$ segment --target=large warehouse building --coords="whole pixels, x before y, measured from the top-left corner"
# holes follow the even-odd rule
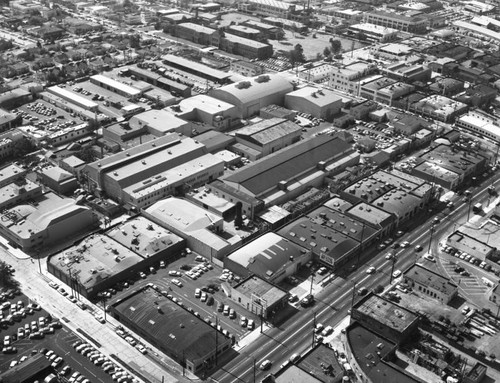
[[[227,85],[220,88],[211,90],[210,95],[216,98],[234,105],[238,108],[239,117],[243,118],[247,118],[252,116],[258,114],[260,109],[271,104],[284,105],[284,99],[285,95],[293,90],[292,84],[283,77],[273,74],[265,74],[232,84]]]
[[[211,183],[209,187],[218,195],[232,202],[242,202],[243,213],[251,218],[263,207],[284,203],[300,195],[312,187],[320,187],[327,176],[334,175],[359,162],[359,155],[350,144],[337,137],[322,135],[299,142],[261,159],[238,170],[229,175],[221,177],[218,181]]]
[[[143,208],[166,196],[182,194],[185,190],[202,185],[215,179],[223,174],[224,168],[223,161],[209,153],[206,147],[197,141],[177,134],[168,134],[150,142],[134,147],[99,160],[86,166],[85,170],[89,182],[98,193],[104,193],[129,207]]]

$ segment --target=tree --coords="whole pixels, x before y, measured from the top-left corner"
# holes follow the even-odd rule
[[[327,47],[325,47],[323,53],[324,57],[329,57],[331,54],[331,52],[329,48]]]
[[[19,284],[12,276],[12,274],[10,268],[11,268],[6,262],[2,261],[0,261],[0,286],[9,289],[17,289],[19,288]]]
[[[12,156],[15,158],[20,158],[31,152],[35,149],[33,145],[30,140],[29,140],[25,137],[22,138],[22,139],[14,141],[12,144]]]
[[[330,48],[331,52],[333,55],[337,55],[342,49],[342,44],[340,40],[336,39],[330,38],[329,43],[330,41]]]
[[[129,37],[129,44],[130,48],[137,49],[139,49],[141,46],[140,41],[140,37],[138,34],[134,34],[130,36]]]
[[[303,48],[301,44],[296,44],[293,50],[290,51],[290,61],[293,67],[295,63],[302,63],[306,61],[303,51]]]

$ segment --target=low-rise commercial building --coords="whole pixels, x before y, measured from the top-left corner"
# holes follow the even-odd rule
[[[486,158],[476,152],[472,152],[457,148],[453,149],[446,145],[442,144],[430,149],[417,158],[417,165],[411,169],[411,174],[416,176],[429,182],[436,183],[449,190],[455,190],[474,175],[482,173],[486,163]]]
[[[419,294],[424,294],[427,296],[439,301],[443,304],[448,304],[458,293],[458,286],[450,279],[434,271],[429,269],[418,263],[416,263],[408,268],[404,273],[403,280],[414,290]]]
[[[211,212],[184,199],[171,197],[159,201],[154,204],[143,211],[143,215],[147,218],[171,231],[186,240],[186,245],[190,247],[195,252],[215,262],[219,259],[221,259],[241,244],[241,238],[237,235],[232,235],[224,230],[224,222],[222,217]]]
[[[234,136],[238,144],[232,145],[231,150],[238,154],[251,160],[256,160],[278,151],[300,140],[301,134],[301,127],[294,123],[285,119],[275,118],[271,118],[242,128],[234,132]]]
[[[401,344],[417,331],[419,320],[418,316],[411,311],[391,301],[373,293],[369,293],[353,306],[351,313],[351,322],[356,321],[365,327],[396,344]]]
[[[373,10],[365,13],[363,18],[364,22],[377,25],[382,27],[389,28],[412,33],[423,33],[426,31],[427,23],[427,19],[424,15],[408,16],[403,14],[381,10]]]
[[[497,251],[495,248],[489,245],[458,230],[449,235],[446,242],[448,245],[458,250],[466,253],[482,261],[484,261]]]
[[[13,129],[1,134],[0,135],[0,159],[7,158],[11,157],[14,153],[16,145],[19,141],[24,139],[24,135],[19,129]]]
[[[431,79],[432,70],[424,65],[416,64],[409,64],[405,62],[399,62],[388,66],[382,70],[387,76],[403,82],[410,83],[417,81],[426,82]]]
[[[410,219],[431,200],[432,188],[431,184],[417,177],[402,172],[397,170],[379,171],[351,185],[340,193],[341,197],[353,203],[360,202],[367,202],[376,207],[394,215],[396,226]]]
[[[252,77],[260,75],[264,73],[264,67],[258,63],[242,60],[237,61],[232,61],[230,65],[230,71],[236,73],[240,74],[246,77]]]
[[[11,206],[17,205],[25,201],[28,201],[36,198],[42,195],[43,191],[41,186],[25,178],[21,177],[10,183],[0,186],[0,211]]]
[[[176,26],[175,31],[176,36],[199,44],[216,46],[225,51],[229,52],[253,59],[264,59],[268,58],[272,55],[273,51],[272,45],[227,33],[221,34],[218,30],[192,23],[184,22]]]
[[[385,382],[389,380],[394,382],[403,383],[424,383],[426,382],[412,375],[394,363],[396,350],[397,347],[395,343],[367,328],[356,321],[346,329],[345,348],[349,362],[349,366],[354,374],[363,382]],[[399,323],[402,318],[398,318]]]
[[[333,91],[308,86],[289,93],[285,95],[285,107],[290,109],[309,114],[316,118],[332,121],[334,116],[340,112],[343,104],[342,97]]]
[[[377,76],[372,79],[368,79],[362,82],[360,90],[360,97],[361,97],[391,106],[394,101],[414,91],[415,87],[404,82],[399,82],[387,77]]]
[[[128,99],[135,99],[140,96],[142,92],[138,89],[134,87],[106,76],[98,74],[90,77],[90,82],[127,98]]]
[[[168,356],[194,374],[201,374],[205,369],[209,369],[215,366],[218,357],[222,358],[224,352],[230,349],[231,345],[230,339],[204,321],[170,299],[164,294],[150,286],[146,286],[133,292],[121,299],[110,307],[110,313],[119,321],[152,344]]]
[[[237,284],[230,287],[230,298],[241,306],[246,310],[258,315],[264,319],[272,321],[274,316],[288,305],[288,293],[282,289],[255,275],[252,275]]]
[[[387,42],[396,39],[398,33],[398,29],[377,25],[375,23],[369,22],[354,24],[348,27],[347,32],[348,34],[356,36],[363,35],[368,40],[374,42]]]
[[[179,69],[185,72],[194,74],[195,75],[217,83],[222,84],[229,82],[230,74],[213,68],[198,62],[192,61],[180,56],[169,54],[161,56],[161,58],[164,64],[174,68]]]
[[[64,88],[62,88],[56,85],[51,87],[47,88],[47,91],[57,96],[86,110],[97,111],[98,104],[83,97],[78,94]]]
[[[330,74],[329,84],[328,85],[333,88],[357,96],[359,93],[361,79],[368,75],[373,74],[376,70],[376,66],[369,63],[359,62],[355,62],[344,66],[333,69]]]
[[[350,217],[337,210],[332,210],[324,205],[308,214],[307,216],[300,218],[280,229],[278,233],[285,238],[311,251],[314,257],[327,265],[331,268],[336,269],[351,260],[365,248],[375,241],[379,234],[380,230]]]
[[[38,173],[38,177],[41,182],[59,194],[68,194],[73,193],[78,186],[77,180],[75,176],[69,172],[57,166],[52,166],[44,169]]]
[[[224,260],[224,266],[236,274],[245,278],[253,274],[271,283],[278,283],[287,277],[296,273],[301,266],[305,265],[312,257],[311,252],[295,244],[275,233],[266,233],[227,256]]]
[[[409,104],[410,111],[444,122],[448,122],[453,121],[455,117],[462,114],[467,111],[468,107],[466,104],[456,101],[440,95],[432,95]]]

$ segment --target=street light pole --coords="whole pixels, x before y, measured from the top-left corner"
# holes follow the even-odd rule
[[[352,298],[351,303],[351,311],[354,305],[355,296],[356,282],[352,280],[351,281],[353,284]]]
[[[428,249],[427,251],[430,255],[431,246],[433,238],[434,230],[435,230],[435,226],[433,225],[431,225],[430,232],[430,236],[428,245]]]
[[[310,295],[312,295],[313,287],[313,283],[315,274],[313,272],[311,275],[310,293]]]
[[[312,340],[312,346],[310,347],[314,347],[315,340],[315,336],[316,320],[316,312],[313,312],[313,323]]]
[[[395,252],[393,257],[392,260],[392,264],[390,276],[390,285],[392,282],[394,271],[395,264],[397,260],[397,253]]]
[[[360,264],[360,256],[362,252],[363,244],[363,240],[365,228],[365,224],[363,221],[362,225],[362,229],[360,241],[360,247],[358,251],[357,259],[356,264],[356,268],[359,268]]]

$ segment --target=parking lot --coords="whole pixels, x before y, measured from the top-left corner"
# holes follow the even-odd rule
[[[22,116],[24,125],[32,125],[40,129],[55,132],[66,127],[73,126],[83,123],[84,121],[68,112],[49,103],[43,100],[39,99],[34,102],[22,106],[17,109],[14,109],[13,112]]]
[[[230,276],[229,272],[223,273],[223,269],[207,262],[203,262],[204,258],[200,258],[196,262],[198,255],[191,253],[184,256],[163,267],[157,266],[154,271],[143,272],[145,278],[141,278],[137,281],[128,281],[128,287],[116,292],[110,297],[108,305],[128,295],[132,289],[138,288],[148,283],[156,285],[160,290],[165,291],[174,298],[181,301],[184,307],[207,322],[218,323],[221,327],[221,331],[225,330],[234,335],[236,340],[244,336],[249,329],[240,324],[241,317],[253,320],[256,328],[260,323],[258,316],[244,309],[226,296],[221,286],[221,282],[236,283],[237,277],[230,281],[224,280],[223,274]],[[234,310],[235,314],[231,319],[229,313],[224,313],[224,306]],[[195,279],[188,276],[194,269],[198,270]],[[198,288],[200,294],[196,294]]]
[[[71,382],[85,383],[91,381],[108,382],[112,379],[119,382],[130,382],[133,378],[111,361],[99,353],[100,360],[90,358],[90,352],[98,353],[97,349],[92,346],[87,356],[77,352],[73,346],[75,342],[83,343],[81,337],[67,329],[59,319],[53,318],[38,305],[32,302],[25,296],[21,295],[11,297],[7,296],[2,299],[1,306],[2,320],[1,318],[2,352],[0,356],[0,371],[4,371],[26,361],[38,354],[42,354],[50,361],[53,368],[63,375]],[[112,367],[104,371],[105,364]]]

